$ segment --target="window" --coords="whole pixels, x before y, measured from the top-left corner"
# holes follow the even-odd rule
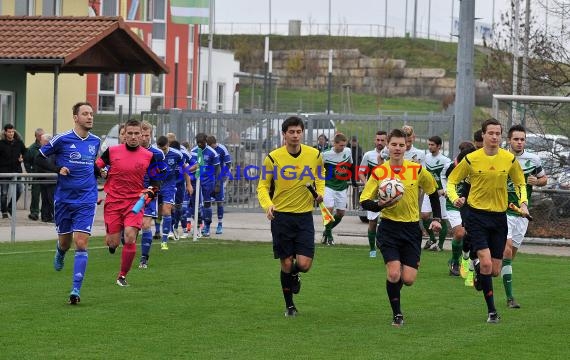
[[[208,83],[207,81],[203,81],[202,85],[201,102],[201,107],[202,109],[206,109],[208,101]]]
[[[217,86],[216,111],[219,112],[223,112],[224,108],[224,97],[225,87],[225,83],[218,83]]]
[[[157,76],[155,75],[152,76],[151,87],[151,92],[154,93],[160,93],[162,94],[164,92],[163,87],[164,74],[161,74]]]
[[[101,15],[104,16],[117,16],[118,14],[117,0],[100,0],[102,1],[101,8]]]
[[[15,2],[15,8],[14,12],[15,16],[31,16],[35,15],[35,7],[34,0],[18,0],[16,1]]]
[[[153,0],[153,20],[160,20],[165,21],[166,19],[166,11],[165,0]]]
[[[163,22],[153,22],[152,27],[152,39],[155,40],[165,40],[166,36],[166,24]]]
[[[103,112],[115,112],[115,74],[101,74],[99,78],[100,79],[99,84],[98,110],[98,111]]]
[[[187,84],[186,82],[187,88],[187,93],[188,107],[190,107],[192,96],[193,98],[193,70],[192,72],[193,66],[193,60],[192,58],[188,58],[188,63],[187,80]]]
[[[43,0],[42,9],[42,15],[45,16],[61,16],[61,0]]]
[[[0,128],[3,128],[4,125],[9,123],[13,124],[15,123],[14,112],[15,112],[14,105],[14,92],[0,91]]]

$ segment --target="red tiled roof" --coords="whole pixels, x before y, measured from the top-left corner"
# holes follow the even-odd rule
[[[0,63],[9,64],[24,64],[31,71],[52,71],[55,65],[61,65],[61,72],[158,73],[168,72],[168,68],[160,58],[150,50],[146,44],[134,34],[120,17],[24,17],[0,16]]]

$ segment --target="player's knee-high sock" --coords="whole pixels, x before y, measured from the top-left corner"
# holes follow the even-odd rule
[[[161,224],[161,222],[157,219],[154,220],[155,228],[155,234],[160,234]]]
[[[400,301],[401,280],[397,283],[393,283],[387,280],[386,281],[386,288],[388,297],[393,313],[393,315],[401,314]]]
[[[442,227],[439,233],[439,240],[438,245],[442,250],[448,231],[448,227],[447,222],[446,220],[442,220],[441,223],[441,227]]]
[[[488,312],[490,313],[492,312],[496,312],[496,309],[494,303],[493,287],[492,282],[492,278],[490,274],[486,275],[482,274],[479,274],[479,280],[481,281],[482,291],[488,308]]]
[[[430,240],[430,241],[435,242],[435,235],[433,231],[429,228],[431,223],[431,219],[426,219],[428,220],[422,220],[423,226],[427,233],[428,233]]]
[[[181,211],[175,207],[172,208],[171,219],[171,230],[168,231],[173,231],[178,228],[179,216],[179,212]]]
[[[331,231],[332,229],[332,228],[336,227],[341,221],[343,216],[338,215],[334,215],[334,221],[330,223],[331,225]]]
[[[371,251],[376,250],[375,240],[376,236],[376,231],[368,231],[368,238],[370,249]]]
[[[212,210],[211,205],[207,204],[209,205],[205,205],[203,211],[203,217],[205,225],[208,226],[211,224],[212,220]]]
[[[459,260],[462,253],[461,242],[462,241],[453,239],[452,242],[452,263],[457,264],[459,264]]]
[[[502,264],[501,274],[507,298],[507,299],[511,299],[513,298],[512,289],[512,259],[503,259]]]
[[[126,276],[130,269],[132,265],[133,260],[136,254],[136,244],[134,243],[129,243],[124,245],[122,249],[121,260],[121,266],[119,276]]]
[[[88,260],[88,254],[87,250],[78,250],[75,252],[74,263],[73,288],[80,290],[82,285]]]
[[[287,307],[294,306],[293,299],[293,294],[291,290],[292,284],[292,278],[290,273],[286,273],[282,271],[281,270],[280,277],[282,288],[282,290],[286,306]]]
[[[164,217],[163,215],[162,226],[162,233],[163,231],[162,238],[162,242],[167,242],[168,240],[168,235],[171,230],[172,221],[172,217],[169,215],[165,215]]]
[[[142,230],[141,243],[141,255],[148,259],[152,243],[152,230],[150,229],[144,229]]]
[[[217,215],[218,223],[222,223],[223,218],[224,214],[224,208],[223,204],[219,203],[217,206]]]

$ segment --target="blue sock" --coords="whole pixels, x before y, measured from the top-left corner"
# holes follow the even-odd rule
[[[171,224],[172,222],[172,229],[177,229],[178,227],[179,220],[180,216],[180,210],[175,208],[173,208],[171,218],[172,216]]]
[[[211,224],[212,220],[212,208],[210,207],[204,207],[203,212],[203,217],[205,225],[208,226]]]
[[[147,258],[148,258],[152,243],[153,239],[152,238],[152,231],[151,229],[147,229],[142,231],[141,242],[141,255],[146,257]]]
[[[172,219],[170,215],[166,216],[163,216],[162,225],[163,234],[162,237],[162,242],[167,242],[168,240],[168,235],[171,230]]]
[[[74,263],[73,288],[80,290],[82,285],[87,264],[88,258],[88,252],[85,250],[76,250],[74,259]]]
[[[218,222],[221,223],[223,218],[224,212],[224,206],[222,205],[218,205],[217,208],[217,214]]]
[[[157,220],[155,220],[155,234],[160,234],[161,222]]]

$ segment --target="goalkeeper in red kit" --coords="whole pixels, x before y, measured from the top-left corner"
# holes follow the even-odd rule
[[[121,256],[121,266],[116,282],[120,286],[128,286],[126,279],[136,253],[136,238],[142,225],[143,215],[142,211],[135,213],[131,211],[141,195],[145,194],[148,199],[152,199],[156,194],[160,183],[154,171],[160,165],[155,163],[153,154],[148,150],[140,146],[141,136],[141,124],[138,120],[130,119],[125,126],[125,143],[108,148],[97,161],[96,165],[101,169],[102,176],[107,179],[104,188],[106,195],[104,209],[104,218],[106,230],[106,242],[112,254],[119,245],[122,231],[124,231],[124,244]],[[150,187],[144,188],[144,179],[147,172],[150,177]]]

